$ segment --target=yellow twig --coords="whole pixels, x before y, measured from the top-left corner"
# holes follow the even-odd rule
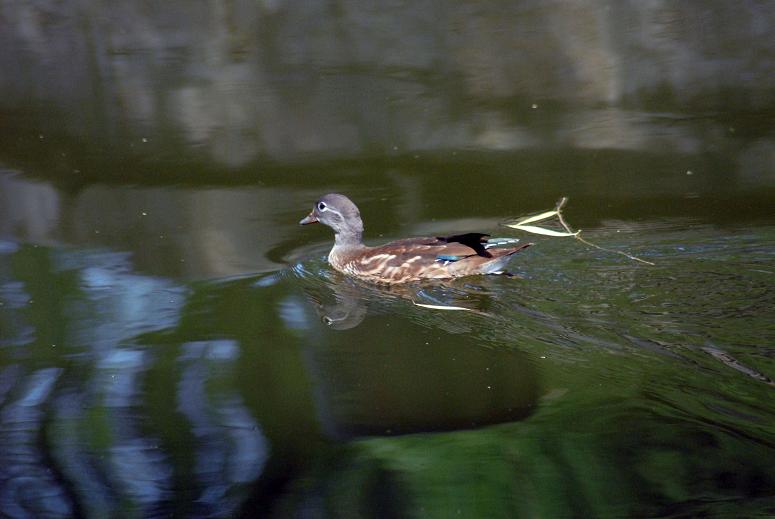
[[[655,263],[642,259],[621,251],[605,248],[590,242],[581,237],[580,231],[573,236],[581,242],[587,245],[603,251],[619,254],[635,261],[654,266]],[[560,223],[567,232],[573,234],[574,232],[564,220],[561,210],[568,201],[568,197],[563,197],[557,202],[556,207],[557,215]]]

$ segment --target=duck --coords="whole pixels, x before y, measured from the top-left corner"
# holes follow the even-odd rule
[[[503,270],[513,255],[534,244],[530,243],[511,246],[520,240],[513,238],[491,238],[489,234],[479,233],[466,233],[447,236],[417,237],[397,240],[378,246],[366,246],[362,240],[364,228],[359,209],[347,196],[336,193],[328,193],[316,201],[311,212],[298,223],[302,225],[321,223],[332,228],[335,234],[334,245],[328,256],[328,262],[336,270],[346,275],[370,282],[389,285],[426,280],[442,280],[474,275],[507,273]]]

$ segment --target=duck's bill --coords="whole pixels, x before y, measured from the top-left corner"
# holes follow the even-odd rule
[[[305,225],[309,224],[318,223],[319,220],[315,217],[313,213],[310,213],[309,215],[302,219],[299,223],[301,225]]]

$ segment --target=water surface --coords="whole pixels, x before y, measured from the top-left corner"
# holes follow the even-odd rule
[[[209,516],[334,517],[763,517],[775,514],[775,188],[771,43],[772,9],[760,3],[708,3],[703,9],[633,3],[538,7],[452,4],[441,12],[431,6],[300,8],[276,2],[161,7],[69,10],[35,1],[22,7],[0,1],[0,67],[0,122],[0,509],[6,517]],[[325,263],[333,235],[324,226],[298,227],[319,194],[344,192],[359,205],[371,245],[407,236],[479,231],[535,242],[511,262],[512,277],[472,277],[451,282],[386,288],[343,277]],[[501,225],[510,219],[552,209],[562,195],[570,198],[563,215],[596,249],[574,239],[529,235]],[[415,304],[464,307],[471,311],[440,311]]]

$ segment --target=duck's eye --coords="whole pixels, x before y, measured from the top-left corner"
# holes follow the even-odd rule
[[[325,211],[327,208],[326,204],[323,202],[319,202],[317,206],[318,210],[321,211]]]

